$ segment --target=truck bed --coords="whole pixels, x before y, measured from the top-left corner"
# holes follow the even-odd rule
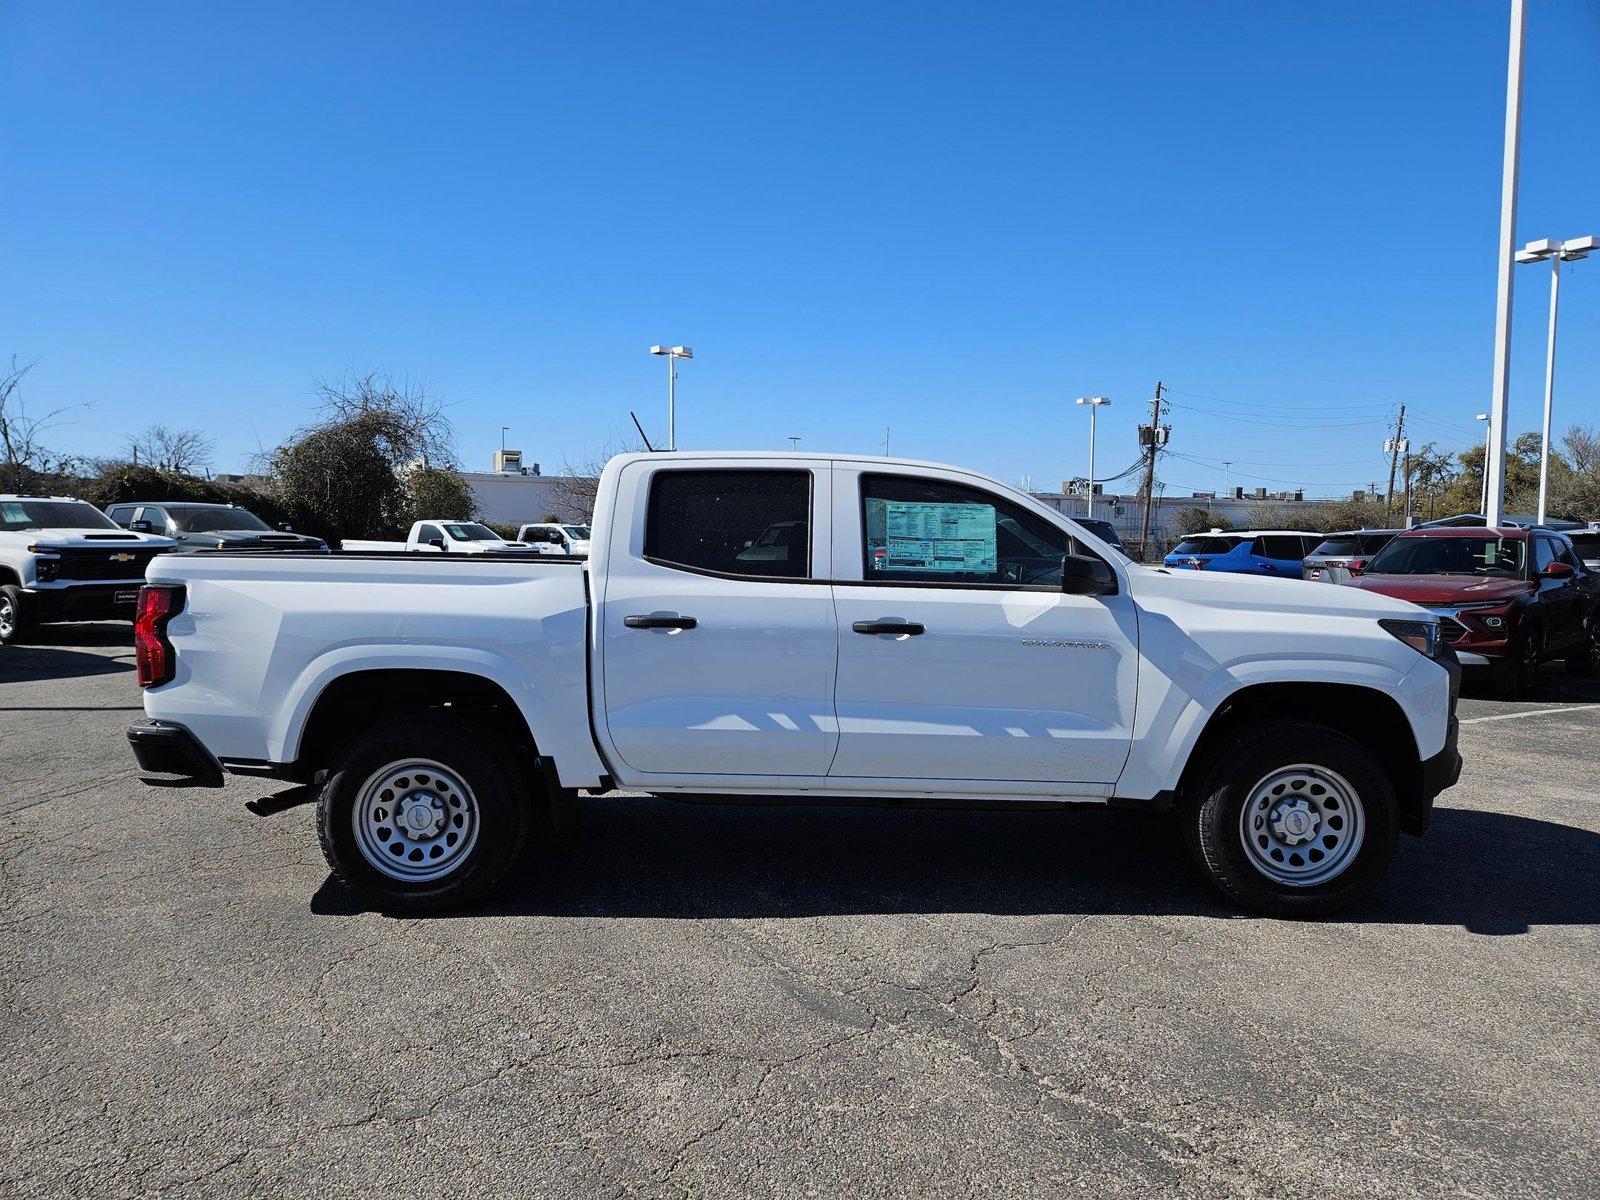
[[[147,582],[185,587],[184,607],[166,627],[177,654],[177,678],[145,693],[149,717],[188,726],[224,764],[285,764],[296,759],[298,732],[328,680],[351,670],[471,669],[500,684],[536,728],[547,721],[566,742],[590,746],[586,674],[587,582],[583,558],[529,554],[459,555],[392,552],[250,554],[218,551],[158,557],[147,570]]]

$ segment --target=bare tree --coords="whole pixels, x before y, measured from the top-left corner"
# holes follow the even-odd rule
[[[338,380],[317,382],[324,426],[361,421],[377,417],[382,431],[378,438],[379,447],[395,470],[417,465],[452,469],[456,464],[456,450],[453,430],[447,417],[444,403],[433,397],[423,385],[395,379],[384,371],[370,371],[360,374],[351,373]]]
[[[592,518],[599,476],[607,462],[617,454],[635,452],[645,449],[636,438],[613,435],[599,451],[581,456],[577,462],[564,456],[560,475],[554,478],[551,499],[552,510],[547,519],[558,521],[588,523]]]
[[[142,433],[128,439],[128,448],[134,462],[174,474],[194,474],[211,463],[215,443],[210,437],[196,430],[175,430],[156,423]]]
[[[1562,445],[1574,471],[1580,475],[1600,474],[1600,431],[1593,427],[1572,425],[1562,438]]]
[[[60,423],[57,419],[76,405],[64,406],[36,417],[29,414],[18,392],[21,381],[33,365],[19,366],[14,355],[7,369],[0,373],[0,490],[18,491],[31,488],[39,475],[65,470],[71,464],[65,459],[57,459],[42,443],[43,434]]]

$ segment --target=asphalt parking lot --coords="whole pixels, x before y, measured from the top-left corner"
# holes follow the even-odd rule
[[[679,805],[639,798],[587,800],[568,839],[533,851],[523,879],[490,910],[446,919],[396,920],[363,911],[328,879],[308,808],[259,803],[280,785],[238,780],[224,791],[154,791],[137,783],[121,731],[140,713],[125,625],[53,629],[51,646],[0,649],[0,800],[4,903],[0,1194],[27,1196],[955,1196],[1574,1197],[1600,1195],[1600,804],[1594,792],[1600,689],[1552,670],[1536,700],[1510,705],[1472,688],[1462,706],[1465,773],[1422,840],[1406,838],[1385,888],[1340,918],[1301,924],[1241,916],[1202,884],[1165,819],[1134,813],[931,813]]]

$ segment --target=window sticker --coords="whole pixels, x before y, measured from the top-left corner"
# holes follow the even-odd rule
[[[996,515],[993,506],[976,503],[933,503],[872,499],[869,505],[882,507],[883,551],[872,556],[874,567],[886,572],[903,571],[993,574],[997,569]]]
[[[0,519],[8,523],[22,522],[26,523],[29,517],[23,504],[11,502],[0,503]]]

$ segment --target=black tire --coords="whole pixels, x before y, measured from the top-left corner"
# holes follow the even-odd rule
[[[1506,661],[1496,681],[1497,693],[1501,699],[1513,700],[1525,698],[1536,683],[1543,656],[1542,632],[1536,622],[1526,622],[1510,647]]]
[[[0,585],[0,644],[19,644],[31,640],[36,624],[26,595],[19,586],[12,584]]]
[[[1565,665],[1568,673],[1574,676],[1588,678],[1600,673],[1600,609],[1589,615],[1582,640],[1565,658]]]
[[[1397,797],[1390,776],[1373,752],[1345,734],[1313,722],[1286,720],[1251,726],[1207,752],[1212,761],[1187,790],[1181,811],[1188,850],[1205,875],[1228,896],[1249,909],[1277,917],[1311,917],[1330,913],[1356,902],[1371,892],[1387,871],[1396,849],[1399,830]],[[1256,788],[1277,773],[1304,764],[1338,777],[1358,798],[1365,831],[1338,873],[1317,882],[1288,883],[1272,878],[1254,863],[1244,841],[1243,812]],[[1334,855],[1319,848],[1316,839],[1306,844],[1308,853]]]
[[[382,912],[431,913],[467,906],[483,898],[500,883],[522,851],[532,824],[528,790],[503,751],[473,725],[456,717],[431,715],[396,719],[378,727],[355,741],[334,765],[321,791],[318,807],[318,834],[333,875]],[[431,879],[401,879],[374,866],[357,832],[357,807],[367,810],[388,813],[385,847],[403,845],[410,850],[459,855],[447,874]],[[368,784],[382,780],[387,770],[414,770],[418,777],[415,787],[396,800],[397,805],[438,791],[442,816],[438,837],[414,843],[402,836],[399,810],[382,807],[381,791],[364,800]],[[444,843],[453,834],[449,805],[465,801],[470,839],[460,851]],[[468,791],[463,798],[440,780],[450,774]],[[424,860],[414,870],[435,869]],[[378,843],[367,838],[376,859]],[[389,870],[407,869],[403,860]]]

